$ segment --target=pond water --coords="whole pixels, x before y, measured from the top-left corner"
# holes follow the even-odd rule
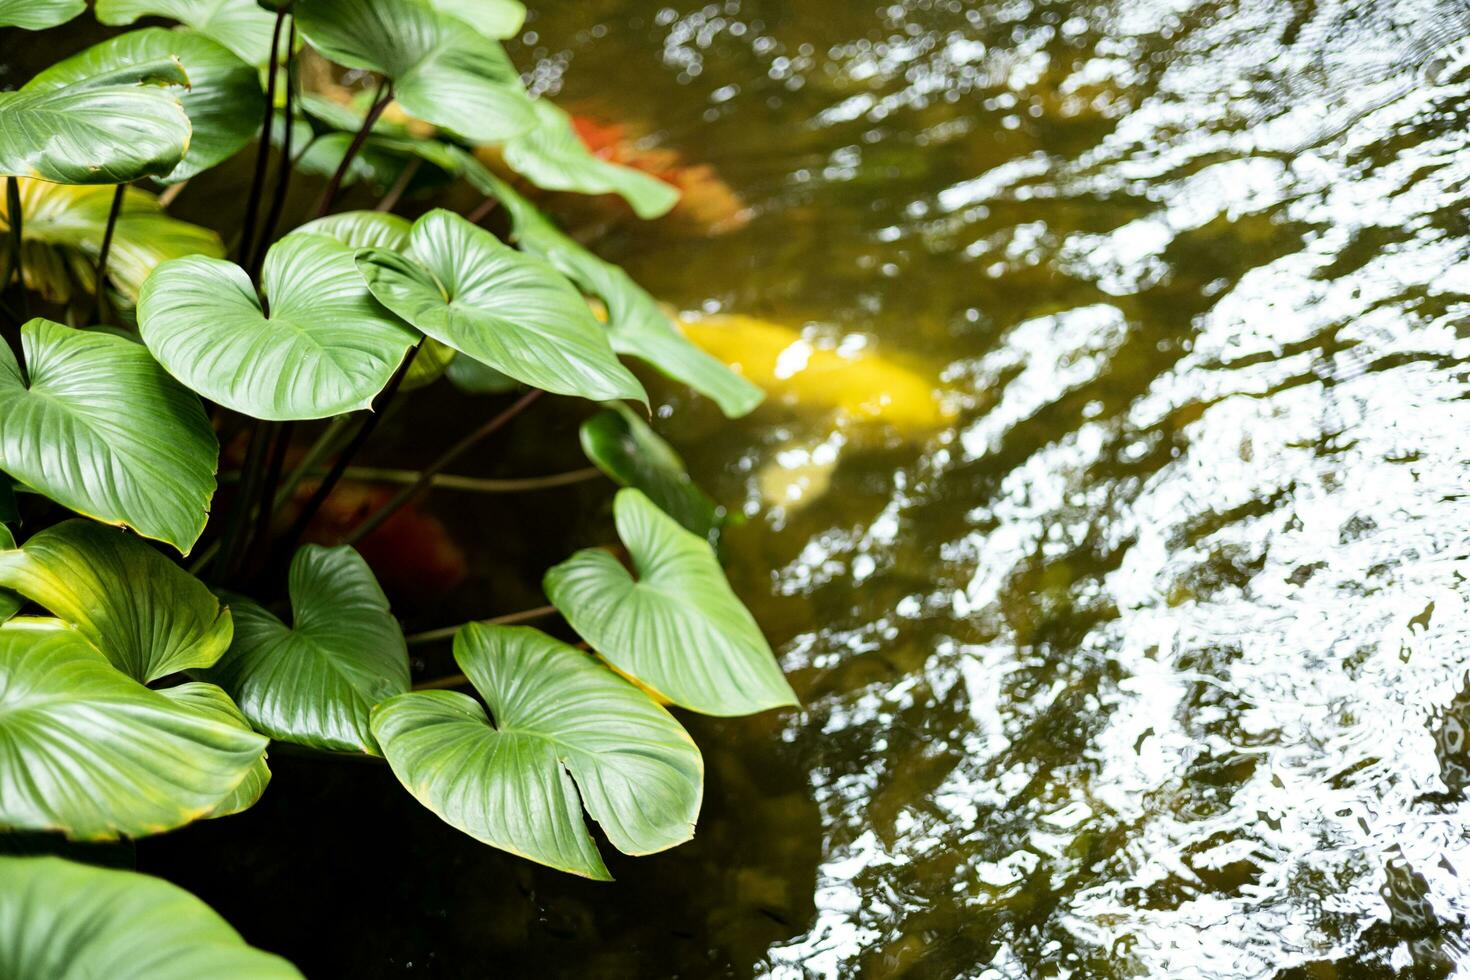
[[[597,243],[662,298],[685,309],[759,316],[801,334],[772,403],[735,425],[681,392],[663,392],[659,424],[712,494],[748,518],[723,541],[731,579],[763,624],[805,707],[748,720],[689,720],[710,770],[697,840],[653,859],[609,858],[616,884],[582,883],[476,845],[416,806],[382,768],[274,754],[275,784],[255,812],[139,845],[139,863],[201,893],[255,942],[288,955],[314,976],[1304,977],[1439,976],[1470,968],[1470,679],[1470,11],[1462,2],[913,0],[540,3],[513,54],[538,89],[585,113],[620,119],[720,174],[750,210],[744,225],[717,236],[617,223]],[[470,543],[468,583],[410,613],[420,628],[537,605],[539,572],[576,547],[610,538],[606,487],[594,483],[524,499],[435,495],[427,509]],[[843,421],[801,387],[804,357],[821,349],[883,357],[941,392],[954,413],[926,426]],[[551,406],[463,470],[518,475],[577,467],[576,406]],[[382,460],[432,452],[452,435],[436,423],[484,404],[443,394],[394,418]]]

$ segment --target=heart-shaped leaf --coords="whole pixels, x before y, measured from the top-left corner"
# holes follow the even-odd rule
[[[166,698],[248,732],[253,731],[244,714],[223,689],[211,683],[201,682],[191,682],[158,691]],[[223,817],[244,811],[255,804],[263,794],[271,778],[266,756],[262,754],[261,758],[252,766],[245,779],[204,817],[209,818]]]
[[[183,160],[167,176],[159,178],[165,183],[177,183],[218,164],[242,148],[259,129],[263,100],[257,71],[226,48],[202,34],[193,31],[150,28],[113,37],[51,66],[26,84],[24,91],[53,90],[84,82],[90,78],[177,57],[188,77],[189,89],[177,95],[193,129]]]
[[[437,209],[421,217],[414,225],[405,254],[378,249],[358,252],[358,266],[375,298],[427,335],[522,382],[552,392],[602,400],[632,398],[646,403],[646,396],[637,379],[620,364],[584,301],[559,273],[545,263],[517,252],[457,214]]]
[[[618,267],[599,258],[562,233],[527,200],[497,178],[471,154],[459,153],[461,172],[476,189],[503,202],[512,219],[516,240],[524,251],[542,258],[569,278],[584,292],[606,303],[611,344],[616,352],[643,360],[668,377],[685,384],[715,401],[727,418],[741,417],[754,409],[765,398],[762,390],[684,338],[652,297]]]
[[[72,186],[22,178],[18,180],[23,220],[23,269],[27,287],[42,293],[49,301],[64,304],[72,298],[74,282],[88,292],[95,291],[95,270],[114,195],[113,186]],[[108,279],[131,304],[135,304],[143,282],[159,264],[170,259],[196,254],[219,257],[224,247],[215,231],[168,217],[153,194],[129,186],[116,222],[108,259]],[[8,203],[0,193],[0,227],[9,232]]]
[[[454,386],[465,393],[479,395],[500,394],[520,388],[520,382],[470,357],[456,357],[445,370],[446,375]]]
[[[297,551],[288,578],[295,625],[289,626],[249,599],[231,600],[236,624],[234,643],[209,676],[234,696],[253,725],[274,738],[334,751],[378,753],[369,722],[370,709],[385,698],[409,690],[409,669],[404,637],[373,574],[356,551],[348,547],[328,548],[310,545]]]
[[[617,484],[641,490],[665,512],[694,534],[712,541],[721,523],[722,510],[691,480],[678,453],[645,422],[625,406],[617,403],[585,421],[580,430],[581,444],[588,459]]]
[[[30,177],[66,184],[118,184],[149,176],[166,176],[179,164],[189,144],[191,127],[175,86],[188,86],[188,77],[176,59],[162,59],[79,81],[61,88],[26,87],[14,92],[0,92],[0,174]]]
[[[207,977],[237,980],[300,980],[301,975],[285,960],[246,945],[236,931],[199,899],[168,882],[131,871],[100,868],[51,857],[0,857],[0,975],[17,980],[103,978],[110,980],[196,980]]]
[[[502,150],[505,163],[537,186],[547,190],[572,191],[587,194],[618,194],[626,200],[641,219],[656,218],[668,212],[678,201],[680,192],[672,186],[644,172],[605,160],[594,155],[576,134],[570,116],[547,100],[536,100],[533,104],[538,120],[536,128],[505,143]]]
[[[276,421],[323,418],[367,407],[390,379],[417,335],[375,301],[353,262],[353,249],[326,235],[294,232],[275,244],[266,255],[262,280],[270,311],[267,316],[246,272],[233,263],[196,256],[161,264],[144,285],[138,304],[139,331],[152,353],[172,375],[215,402],[252,417]]]
[[[469,625],[454,638],[455,659],[489,707],[493,723],[479,703],[464,694],[446,691],[412,692],[388,700],[373,711],[373,729],[396,776],[417,799],[453,826],[486,843],[558,869],[597,879],[611,879],[581,816],[582,804],[618,850],[635,855],[665,850],[691,838],[703,792],[703,762],[696,746],[678,722],[639,690],[581,652],[530,628]]]
[[[266,738],[164,697],[120,673],[77,633],[55,621],[14,620],[0,628],[0,826],[30,830],[60,830],[77,839],[106,839],[164,832],[210,813],[248,776],[266,748]]]
[[[414,116],[480,142],[499,142],[524,132],[535,126],[535,117],[516,70],[497,43],[468,28],[465,22],[414,0],[298,0],[294,9],[297,25],[307,41],[327,58],[345,67],[372,70],[393,79],[395,97],[403,109]]]
[[[251,66],[263,66],[269,60],[274,18],[253,0],[97,0],[95,11],[97,19],[104,24],[118,26],[130,24],[142,17],[162,17],[178,21],[196,30],[227,48]]]
[[[84,520],[69,520],[35,534],[20,549],[0,550],[0,584],[30,599],[74,627],[120,671],[143,683],[180,671],[213,665],[229,646],[232,632],[230,615],[205,585],[131,534]]]
[[[85,10],[85,0],[0,0],[0,27],[17,27],[28,30],[43,30],[67,22]]]
[[[429,4],[442,13],[461,19],[487,38],[501,40],[513,37],[520,32],[526,17],[526,7],[518,0],[428,0]]]
[[[144,536],[168,542],[186,554],[203,531],[213,490],[219,446],[198,398],[167,375],[141,345],[106,333],[76,330],[42,319],[31,320],[21,331],[26,367],[24,375],[6,344],[0,350],[0,469],[68,508],[107,523],[130,526]]]
[[[547,572],[543,585],[548,597],[578,633],[612,664],[672,702],[702,713],[724,716],[745,714],[798,703],[756,622],[731,589],[708,542],[680,526],[637,489],[619,490],[613,507],[618,534],[632,557],[637,579],[607,550],[582,550]]]
[[[327,235],[352,248],[379,247],[397,251],[407,247],[412,226],[410,221],[396,214],[373,211],[352,211],[338,213],[311,221],[297,229],[295,233],[313,233]]]

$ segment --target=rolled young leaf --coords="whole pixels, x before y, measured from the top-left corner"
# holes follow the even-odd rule
[[[149,176],[166,176],[177,166],[187,150],[191,132],[189,120],[180,103],[178,86],[188,86],[187,76],[177,59],[166,58],[81,80],[61,88],[26,87],[14,92],[0,92],[0,175],[31,177],[67,184],[118,184]]]
[[[22,178],[18,180],[22,214],[23,268],[26,286],[41,293],[47,300],[65,305],[72,297],[75,282],[94,293],[96,268],[116,189],[109,186],[72,186]],[[127,187],[114,227],[108,258],[107,278],[131,304],[135,304],[143,282],[163,261],[188,255],[223,256],[223,245],[214,231],[172,218],[165,213],[154,195],[135,187]],[[0,194],[0,229],[9,230],[8,201]]]
[[[209,814],[247,778],[264,751],[267,739],[156,693],[118,671],[74,631],[55,621],[14,620],[0,628],[0,827],[30,830],[59,830],[76,839],[104,839],[160,833]]]
[[[0,27],[17,27],[33,31],[46,29],[67,22],[86,9],[84,0],[0,0]]]
[[[344,66],[375,71],[393,80],[395,97],[404,110],[418,118],[480,142],[498,142],[532,129],[536,120],[516,70],[498,44],[476,32],[459,18],[440,13],[420,0],[297,0],[294,11],[298,28],[310,44],[330,60]]]
[[[131,534],[84,520],[69,520],[35,534],[19,549],[0,550],[0,585],[19,593],[71,625],[125,675],[144,683],[187,669],[207,667],[215,663],[229,646],[232,634],[231,616],[204,584]]]
[[[541,189],[591,194],[618,194],[626,200],[640,218],[649,219],[664,215],[677,204],[680,195],[676,188],[644,172],[602,159],[593,154],[578,137],[568,114],[547,100],[536,100],[533,105],[538,121],[536,128],[505,143],[502,152],[506,164]]]
[[[618,492],[613,506],[618,535],[629,551],[638,576],[636,580],[612,554],[600,549],[582,550],[547,572],[543,583],[546,595],[578,633],[610,663],[674,703],[702,713],[724,716],[745,714],[798,703],[755,620],[732,591],[708,542],[684,529],[635,488]]]
[[[269,60],[274,18],[253,0],[97,0],[95,12],[98,20],[105,24],[117,26],[130,24],[142,17],[156,16],[176,20],[196,30],[229,49],[249,65],[259,67]]]
[[[198,980],[209,977],[237,980],[300,980],[301,975],[283,959],[248,946],[229,924],[193,895],[165,881],[131,871],[99,868],[52,857],[0,857],[0,976],[22,980],[105,977],[109,980]]]
[[[373,729],[397,778],[421,802],[453,826],[490,845],[558,869],[596,879],[611,879],[580,814],[583,805],[618,850],[637,855],[664,850],[692,838],[703,792],[703,762],[698,749],[678,722],[639,690],[585,654],[530,628],[469,624],[455,636],[454,658],[489,707],[493,722],[479,703],[464,694],[447,691],[412,692],[387,700],[373,711]]]
[[[646,395],[637,379],[619,363],[606,337],[581,298],[561,274],[540,260],[519,253],[458,215],[441,209],[424,214],[413,226],[408,249],[402,254],[379,249],[359,251],[356,263],[376,299],[427,335],[519,381],[548,391],[599,400],[630,398],[646,403]]]
[[[616,403],[583,422],[580,431],[580,439],[585,454],[602,472],[619,485],[640,489],[664,511],[693,533],[713,542],[721,523],[723,512],[690,478],[678,453],[646,423],[625,406]]]
[[[160,694],[174,702],[212,716],[225,723],[248,732],[253,730],[243,713],[224,690],[213,684],[204,682],[190,682],[160,690]],[[233,815],[253,806],[263,794],[271,778],[266,756],[264,752],[250,770],[245,779],[204,817],[209,819]]]
[[[85,332],[37,318],[24,325],[21,332],[26,371],[23,375],[7,344],[0,347],[0,469],[64,506],[106,523],[130,526],[143,536],[167,542],[187,554],[204,529],[214,485],[219,446],[198,398],[166,374],[140,344],[99,332]]]
[[[621,268],[602,260],[562,233],[526,199],[493,175],[469,153],[460,152],[461,172],[476,189],[501,201],[510,213],[517,242],[524,251],[543,258],[575,283],[584,292],[600,299],[607,305],[610,340],[615,351],[644,360],[660,372],[712,399],[727,417],[740,417],[752,411],[765,398],[762,390],[695,345],[680,334],[653,297],[636,284]]]
[[[272,246],[265,259],[262,280],[270,311],[268,317],[246,272],[233,263],[194,256],[163,263],[145,283],[137,306],[140,332],[150,351],[173,376],[215,402],[252,417],[274,421],[316,419],[369,407],[419,336],[375,300],[355,267],[352,248],[326,235],[294,232]]]
[[[187,75],[189,87],[177,97],[191,125],[191,135],[186,153],[174,170],[158,179],[174,184],[212,167],[231,156],[252,139],[259,127],[264,102],[257,70],[224,47],[203,34],[192,31],[149,28],[111,38],[51,66],[28,82],[23,91],[48,91],[79,83],[99,75],[176,57]]]
[[[353,548],[308,545],[296,552],[288,580],[295,625],[290,627],[252,600],[231,599],[236,625],[233,645],[208,676],[233,695],[255,728],[276,738],[327,750],[379,754],[369,723],[370,709],[386,698],[408,690],[410,677],[405,639],[371,570]]]

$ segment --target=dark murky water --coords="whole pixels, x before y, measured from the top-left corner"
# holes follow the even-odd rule
[[[731,722],[691,721],[711,768],[708,805],[695,843],[655,859],[611,860],[616,885],[580,883],[481,848],[417,808],[382,769],[275,755],[276,783],[255,813],[140,845],[140,862],[201,892],[255,941],[288,954],[317,976],[428,975],[1022,977],[1265,977],[1440,976],[1470,965],[1470,688],[1470,368],[1470,10],[1464,3],[1400,2],[756,2],[709,4],[586,0],[541,4],[514,56],[567,104],[645,123],[653,139],[715,166],[754,210],[748,226],[715,239],[620,226],[598,245],[671,303],[761,316],[799,329],[813,347],[866,348],[929,376],[961,405],[959,417],[927,433],[841,428],[818,406],[776,406],[724,427],[708,406],[671,395],[662,424],[710,490],[751,518],[725,540],[732,579],[763,622],[806,705],[804,713]],[[479,542],[472,582],[421,616],[425,626],[535,605],[538,573],[573,547],[607,537],[604,487],[577,487],[538,500],[435,497],[435,513]],[[572,408],[492,449],[466,471],[521,474],[578,465]],[[413,408],[395,423],[404,446],[440,439],[427,420],[473,409],[460,402]],[[817,462],[804,499],[771,501],[771,479]]]

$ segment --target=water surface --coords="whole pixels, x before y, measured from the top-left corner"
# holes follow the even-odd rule
[[[712,165],[751,209],[743,228],[707,238],[664,224],[599,228],[598,248],[681,308],[755,315],[793,327],[814,347],[873,351],[929,378],[960,408],[954,419],[923,433],[835,425],[823,409],[777,402],[733,426],[687,394],[664,392],[659,423],[713,494],[748,518],[723,544],[732,580],[765,627],[806,707],[743,721],[690,720],[711,772],[698,839],[656,859],[610,859],[616,885],[581,883],[482,848],[421,812],[380,768],[276,756],[277,782],[255,813],[140,846],[141,861],[198,890],[258,943],[286,953],[316,975],[1343,977],[1448,975],[1470,960],[1463,924],[1470,909],[1470,619],[1470,328],[1470,11],[1461,3],[948,0],[682,3],[582,0],[540,4],[512,53],[538,89],[585,113],[629,121],[654,144]],[[578,487],[535,500],[434,497],[430,509],[475,544],[471,582],[421,615],[424,626],[536,605],[539,572],[577,546],[608,538],[605,487]],[[496,445],[466,471],[521,474],[576,464],[574,408]],[[778,468],[807,466],[815,453],[831,464],[801,501],[773,502],[764,488]],[[425,420],[473,410],[445,397],[394,422],[403,445],[439,439]]]

